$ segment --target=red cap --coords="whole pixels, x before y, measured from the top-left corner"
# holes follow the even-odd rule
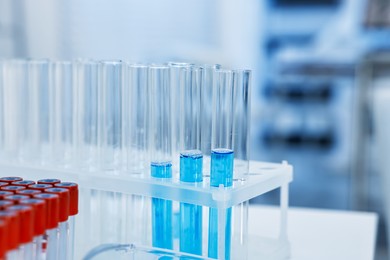
[[[25,190],[20,190],[16,192],[16,194],[25,195],[30,197],[31,198],[35,195],[41,193],[41,191],[39,190],[27,189],[23,189]]]
[[[9,185],[9,183],[0,181],[0,187],[1,187]]]
[[[7,249],[5,250],[12,250],[18,248],[19,244],[20,227],[19,224],[19,216],[17,212],[11,211],[0,211],[0,219],[8,222],[7,229],[7,235],[8,233],[7,240],[7,246],[6,244]]]
[[[15,204],[11,201],[5,200],[0,200],[0,210],[4,210],[8,207],[13,205]]]
[[[38,180],[37,183],[40,184],[47,184],[54,185],[62,182],[60,181],[62,180],[56,179],[40,179],[42,180]]]
[[[9,208],[8,206],[7,211],[16,211],[19,215],[19,221],[20,227],[19,240],[21,244],[32,242],[34,235],[34,211],[33,207],[25,205],[15,205],[10,207]]]
[[[5,196],[11,195],[15,194],[14,193],[10,191],[6,191],[0,190],[0,200],[3,200]]]
[[[20,177],[15,177],[11,176],[13,177],[4,177],[0,178],[1,183],[2,182],[6,182],[10,184],[11,183],[16,181],[20,181],[24,180]]]
[[[15,181],[11,183],[12,185],[19,186],[23,186],[27,188],[30,185],[35,184],[35,181],[29,180],[23,180],[21,181]]]
[[[5,220],[0,220],[0,259],[2,259],[5,257],[6,249],[7,251],[6,244],[8,238],[7,234],[8,222]]]
[[[33,184],[31,185],[30,185],[26,188],[29,189],[38,190],[42,192],[46,189],[49,188],[53,187],[53,185],[47,184]]]
[[[26,200],[21,200],[20,203],[22,205],[28,205],[33,207],[34,209],[35,214],[34,221],[34,235],[37,236],[42,235],[45,233],[46,227],[46,205],[45,200],[39,199],[24,199]]]
[[[69,215],[71,215],[72,216],[77,214],[78,212],[78,199],[79,195],[78,186],[76,183],[68,182],[61,182],[63,183],[56,184],[55,187],[64,188],[68,189],[70,193],[70,204]]]
[[[14,195],[9,195],[4,197],[4,200],[7,200],[13,202],[13,204],[17,205],[18,203],[19,205],[20,200],[27,199],[29,198],[29,196],[16,194],[12,194]]]
[[[45,200],[46,204],[46,228],[48,229],[52,229],[57,227],[58,226],[59,218],[59,196],[55,194],[42,193],[40,194],[34,195],[34,198],[39,199]]]
[[[0,187],[0,189],[5,191],[9,191],[15,194],[18,190],[26,189],[25,187],[21,186],[17,186],[9,185],[11,186],[6,186]]]
[[[59,222],[62,222],[67,221],[69,214],[69,190],[67,189],[55,187],[47,189],[44,191],[45,193],[56,194],[59,196]]]

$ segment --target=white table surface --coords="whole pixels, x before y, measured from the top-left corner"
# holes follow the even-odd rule
[[[291,247],[291,259],[296,260],[314,259],[319,260],[323,259],[330,260],[340,259],[345,260],[365,260],[374,258],[377,227],[378,217],[376,213],[350,211],[328,210],[305,208],[292,208],[290,207],[288,211],[288,236]],[[249,233],[255,234],[259,233],[266,236],[277,237],[278,233],[279,221],[280,211],[278,207],[251,205],[249,209]]]

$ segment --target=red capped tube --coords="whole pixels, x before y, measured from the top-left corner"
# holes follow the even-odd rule
[[[0,211],[0,220],[4,220],[8,222],[7,229],[7,244],[6,242],[7,251],[17,249],[19,245],[20,228],[19,221],[19,214],[16,213],[18,212],[12,211]]]
[[[15,204],[11,201],[7,200],[0,200],[0,210],[4,210],[8,207],[13,205]]]
[[[10,191],[6,191],[0,190],[0,200],[3,200],[5,196],[11,195],[15,194],[14,193]]]
[[[36,199],[41,199],[45,201],[46,203],[46,228],[48,229],[52,229],[57,227],[58,226],[59,218],[59,196],[55,194],[42,193],[40,194],[34,195],[35,200]]]
[[[11,185],[18,186],[23,186],[27,188],[30,185],[36,184],[35,181],[29,180],[23,180],[21,181],[16,181],[11,183]]]
[[[69,190],[64,188],[54,187],[55,188],[50,188],[45,190],[44,192],[46,193],[53,194],[57,194],[59,197],[59,222],[63,222],[68,220],[69,214]]]
[[[76,183],[68,182],[61,182],[63,183],[56,184],[55,187],[64,188],[68,189],[69,190],[70,198],[70,203],[69,214],[72,216],[78,214],[78,205],[79,193],[78,186]]]
[[[30,198],[28,197],[30,196],[15,194],[11,195],[9,195],[4,197],[4,201],[5,200],[13,202],[13,204],[18,205],[20,201],[21,200]]]
[[[46,189],[49,188],[53,187],[53,185],[47,184],[32,184],[34,185],[30,185],[26,188],[29,189],[38,190],[42,192]]]
[[[7,211],[14,211],[18,213],[19,215],[19,222],[20,226],[19,235],[19,242],[22,244],[32,242],[34,235],[34,211],[33,207],[25,205],[15,205],[10,207],[9,208],[8,206]]]
[[[40,179],[42,180],[38,180],[37,183],[40,184],[49,184],[54,186],[56,184],[61,183],[61,180],[57,179]]]
[[[4,259],[5,257],[6,251],[8,250],[6,245],[8,237],[7,233],[8,223],[6,220],[0,220],[0,259]]]
[[[46,204],[45,200],[32,198],[34,199],[28,199],[22,200],[20,201],[20,205],[28,205],[33,207],[34,209],[35,214],[34,221],[34,235],[37,236],[44,235],[46,228]]]

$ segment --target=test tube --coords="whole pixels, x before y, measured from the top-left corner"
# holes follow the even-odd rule
[[[7,211],[14,211],[18,214],[19,218],[19,243],[20,245],[18,251],[19,258],[17,259],[32,260],[33,258],[33,247],[34,227],[33,229],[34,221],[34,215],[35,213],[33,207],[25,205],[15,205],[7,208]]]
[[[29,189],[25,189],[23,190],[17,191],[16,194],[23,195],[25,195],[31,198],[35,195],[41,193],[41,191],[37,190]]]
[[[27,102],[27,115],[24,127],[29,130],[26,133],[26,142],[25,144],[26,148],[25,153],[23,156],[24,160],[30,163],[43,163],[48,158],[49,152],[49,97],[48,93],[49,83],[49,60],[28,60],[27,67],[28,84],[27,89],[28,93]]]
[[[74,64],[74,96],[74,116],[73,114],[74,121],[73,125],[74,129],[74,137],[73,141],[74,157],[73,161],[76,167],[81,168],[93,169],[96,168],[97,152],[97,128],[98,96],[98,62],[91,60],[77,60]]]
[[[70,259],[73,259],[74,255],[74,251],[75,231],[75,217],[78,213],[78,205],[79,191],[78,186],[76,183],[68,182],[63,182],[61,183],[55,184],[55,187],[64,188],[69,190],[69,218],[68,222],[69,226],[69,232],[68,236],[69,238],[68,245],[67,254]]]
[[[43,241],[43,237],[45,233],[46,227],[46,204],[44,200],[38,199],[26,199],[20,201],[21,206],[22,205],[26,205],[30,206],[34,208],[35,215],[34,216],[34,227],[33,250],[33,259],[39,260],[43,258],[42,245]]]
[[[172,153],[171,110],[171,100],[169,80],[169,66],[160,65],[154,65],[149,67],[148,82],[148,86],[150,89],[150,124],[150,129],[151,173],[152,178],[164,179],[168,179],[172,178]],[[173,248],[172,219],[172,201],[156,198],[152,198],[152,245],[156,247],[171,249]]]
[[[168,64],[170,71],[170,99],[172,100],[170,109],[171,117],[171,130],[173,138],[172,139],[173,169],[174,175],[178,176],[179,170],[179,163],[180,151],[182,150],[183,142],[182,119],[181,115],[180,110],[183,106],[183,102],[187,102],[190,100],[182,100],[186,88],[188,88],[188,74],[185,72],[189,72],[191,68],[195,64],[180,62],[169,62]]]
[[[13,192],[11,193],[16,194],[16,192],[22,190],[26,189],[26,187],[22,186],[16,186],[8,185],[10,186],[6,186],[0,187],[1,190],[4,191]]]
[[[47,184],[31,184],[33,185],[29,185],[26,189],[37,190],[43,192],[44,192],[45,189],[53,187],[53,185]]]
[[[122,65],[121,61],[103,61],[99,63],[98,104],[98,127],[97,131],[98,137],[98,157],[99,169],[107,171],[117,170],[120,162],[121,142],[121,79]]]
[[[133,173],[143,173],[148,168],[148,133],[149,103],[148,105],[149,90],[147,86],[148,74],[148,65],[125,63],[123,67],[122,103],[122,129],[123,135],[122,144],[122,148],[124,152],[124,167],[126,171]]]
[[[54,186],[56,184],[61,183],[61,180],[57,179],[41,179],[37,181],[37,184],[46,184]]]
[[[251,70],[233,70],[234,103],[233,124],[234,125],[233,132],[233,140],[234,156],[235,160],[234,165],[234,179],[243,180],[245,179],[249,171],[249,159],[250,115],[251,80]]]
[[[46,205],[46,230],[47,240],[46,259],[57,259],[58,245],[58,241],[57,230],[59,219],[59,196],[55,194],[40,193],[34,196],[34,199],[40,199],[45,201]]]
[[[203,69],[202,75],[201,92],[201,99],[200,112],[201,120],[200,118],[201,140],[201,150],[204,156],[203,161],[203,170],[205,176],[210,174],[211,143],[211,139],[212,121],[212,116],[213,106],[212,108],[213,100],[213,82],[215,75],[216,71],[220,69],[222,65],[216,64],[205,64],[201,66]]]
[[[73,122],[72,118],[73,112],[73,100],[72,63],[69,61],[55,61],[50,64],[50,74],[49,97],[49,125],[50,159],[50,163],[56,165],[69,166],[71,157]]]
[[[0,219],[0,259],[5,259],[5,255],[7,250],[8,250],[7,245],[8,234],[7,233],[8,226],[8,222]]]
[[[17,181],[20,181],[24,180],[20,177],[12,176],[8,176],[10,177],[1,177],[0,180],[2,182],[6,182],[10,184]]]
[[[57,194],[59,197],[59,215],[58,222],[59,220],[58,227],[58,243],[57,254],[56,259],[64,260],[68,260],[68,239],[69,241],[68,233],[69,229],[68,216],[69,218],[70,193],[68,189],[61,188],[57,187],[53,187],[45,190],[44,192],[50,194]]]
[[[13,260],[20,259],[18,254],[18,250],[20,238],[20,218],[19,214],[15,211],[0,211],[0,219],[3,220],[7,221],[8,225],[7,232],[7,245],[6,243],[7,250],[6,259],[9,260]]]
[[[22,159],[22,155],[25,150],[26,139],[28,135],[28,128],[25,127],[25,123],[28,119],[28,111],[27,102],[28,98],[27,79],[27,60],[8,60],[5,64],[3,92],[4,98],[4,146],[6,159],[13,161]]]
[[[16,205],[21,203],[20,202],[21,200],[28,199],[29,197],[29,196],[17,194],[12,194],[14,195],[9,195],[4,197],[4,200],[9,201]]]
[[[212,135],[210,181],[210,186],[215,187],[221,187],[225,188],[233,185],[233,164],[234,160],[233,143],[233,123],[234,101],[233,72],[230,70],[220,70],[216,72],[213,84],[213,98],[212,121]],[[209,208],[209,222],[208,257],[223,259],[230,259],[231,231],[231,208],[225,210],[223,209]],[[227,224],[224,227],[223,222]],[[223,238],[222,233],[225,235]]]

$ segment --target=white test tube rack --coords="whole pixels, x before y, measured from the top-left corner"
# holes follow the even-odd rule
[[[252,229],[246,240],[247,247],[256,246],[256,256],[247,255],[238,257],[232,254],[230,259],[270,259],[285,259],[289,257],[290,249],[287,234],[288,186],[293,177],[293,167],[286,162],[279,163],[281,164],[250,161],[250,172],[246,181],[235,181],[232,188],[217,188],[209,186],[209,177],[205,177],[203,183],[199,186],[180,183],[177,179],[159,180],[148,177],[128,174],[120,172],[115,173],[79,171],[74,169],[57,168],[52,166],[39,166],[29,165],[23,166],[19,164],[0,162],[0,171],[12,175],[30,179],[58,178],[64,181],[77,182],[81,190],[88,190],[103,191],[142,196],[149,198],[157,198],[217,208],[219,216],[218,228],[219,232],[218,241],[218,259],[224,259],[224,231],[226,209],[248,201],[251,199],[276,189],[280,188],[280,225],[274,229],[279,229],[278,236],[271,238],[262,238],[260,233]],[[85,230],[85,223],[94,223],[100,225],[105,225],[105,223],[94,222],[84,218],[98,217],[88,212],[83,212],[83,206],[81,206],[76,224],[75,237],[75,259],[80,259],[86,255],[88,251],[99,245],[93,243]],[[106,241],[114,243],[125,242],[133,245],[125,252],[133,255],[137,259],[137,244],[139,247],[139,255],[145,258],[145,251],[141,249],[151,245],[143,245],[136,241]],[[80,205],[88,205],[89,201],[82,201],[90,199],[83,197],[82,192],[80,198]],[[201,259],[207,259],[207,246],[204,242],[202,247],[206,247],[206,252]],[[172,257],[172,252],[176,252],[179,257],[181,253],[175,250],[166,250]],[[131,217],[132,212],[128,212],[127,216],[123,214],[117,217]],[[259,233],[255,238],[252,233]],[[249,224],[244,220],[244,226]],[[236,245],[232,241],[232,248]],[[207,228],[202,231],[207,233]],[[99,227],[88,227],[91,229]],[[164,252],[163,248],[160,252]]]

